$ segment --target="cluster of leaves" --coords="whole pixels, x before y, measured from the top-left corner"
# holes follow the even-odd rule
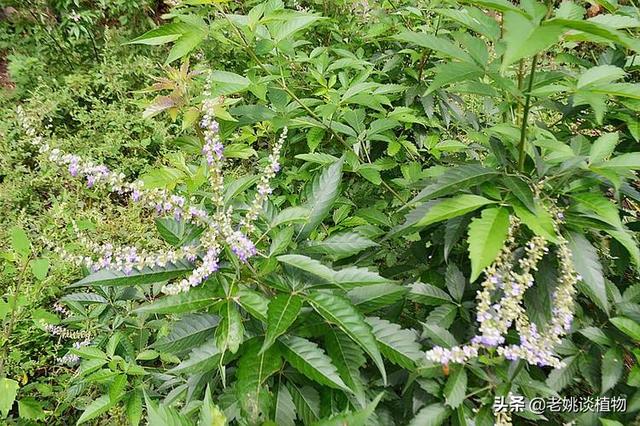
[[[82,359],[68,393],[85,405],[79,423],[94,421],[105,414],[136,425],[144,414],[149,424],[378,424],[383,425],[494,424],[493,398],[511,393],[532,397],[627,395],[627,410],[620,413],[514,413],[516,424],[597,424],[601,416],[610,424],[630,424],[640,409],[639,373],[640,305],[637,184],[640,96],[637,31],[640,23],[637,7],[599,1],[599,15],[588,17],[585,5],[568,1],[558,4],[480,0],[465,2],[390,2],[362,11],[349,2],[307,2],[323,14],[289,8],[281,1],[271,0],[251,6],[186,0],[165,17],[171,21],[131,40],[131,44],[168,45],[167,72],[149,90],[162,92],[145,107],[145,117],[169,117],[180,136],[170,141],[165,165],[143,174],[146,186],[169,188],[189,197],[207,199],[206,167],[199,155],[202,144],[198,132],[203,74],[197,58],[213,58],[212,96],[225,96],[217,112],[227,157],[238,161],[225,186],[224,201],[239,213],[246,207],[264,143],[284,124],[291,128],[275,190],[259,220],[258,256],[248,266],[230,261],[202,286],[172,297],[159,294],[163,284],[188,272],[194,265],[183,263],[126,274],[107,270],[86,274],[61,300],[73,314],[63,322],[96,335],[91,346],[70,350]],[[491,351],[465,365],[437,366],[425,361],[424,351],[435,345],[449,347],[468,341],[475,333],[474,300],[480,276],[504,244],[511,215],[525,224],[517,240],[523,245],[534,234],[555,243],[560,234],[568,239],[576,269],[582,275],[573,330],[557,350],[567,365],[557,370],[510,362]],[[542,327],[551,316],[558,268],[553,254],[543,259],[524,301],[531,319]],[[154,224],[168,246],[188,245],[201,236],[198,228],[164,217]],[[561,227],[553,227],[561,211]]]

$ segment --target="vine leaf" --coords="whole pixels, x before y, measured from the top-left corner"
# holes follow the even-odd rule
[[[259,352],[262,353],[272,345],[280,335],[284,334],[292,323],[295,321],[302,307],[303,303],[302,299],[298,296],[293,294],[283,294],[275,297],[269,302],[267,316],[267,329],[263,345]]]
[[[376,344],[376,341],[371,329],[360,312],[345,298],[330,293],[317,291],[309,294],[308,299],[313,308],[323,317],[332,324],[336,324],[340,329],[359,345],[372,358],[383,378],[383,381],[386,385],[386,372],[382,358]]]
[[[340,377],[336,368],[332,363],[330,358],[326,354],[317,344],[301,337],[284,335],[278,339],[285,349],[284,354],[285,359],[295,368],[310,379],[327,386],[349,392],[352,392],[346,385]]]
[[[474,218],[469,226],[469,257],[471,261],[472,270],[470,280],[472,283],[476,280],[483,270],[493,262],[500,251],[508,234],[509,222],[509,214],[507,210],[503,208],[489,208],[483,210],[480,218]]]

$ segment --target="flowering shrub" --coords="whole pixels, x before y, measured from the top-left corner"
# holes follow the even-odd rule
[[[637,153],[640,88],[636,78],[638,10],[627,5],[607,4],[595,12],[581,4],[491,1],[431,3],[421,2],[289,2],[270,0],[256,5],[173,1],[165,23],[130,40],[129,45],[168,45],[165,66],[145,93],[154,92],[140,116],[166,124],[170,138],[156,153],[158,162],[140,171],[104,165],[64,148],[55,131],[23,108],[18,108],[26,164],[62,175],[55,190],[119,206],[148,231],[143,237],[114,239],[81,225],[81,214],[67,214],[55,228],[69,228],[73,238],[53,228],[32,236],[35,252],[22,250],[24,237],[18,230],[6,258],[18,266],[28,265],[34,255],[52,259],[52,269],[73,265],[78,280],[67,285],[49,317],[33,318],[43,332],[60,343],[55,359],[60,370],[74,373],[63,395],[78,423],[185,425],[260,424],[438,425],[443,424],[631,424],[640,409],[639,288]],[[520,400],[590,396],[625,397],[625,410],[499,410],[494,401],[514,397]],[[12,397],[0,405],[0,414],[12,420],[26,392],[14,378],[4,377],[1,383]],[[24,273],[12,290],[12,319],[18,311],[16,297],[27,278]]]

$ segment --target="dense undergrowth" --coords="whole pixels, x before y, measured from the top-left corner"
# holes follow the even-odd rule
[[[7,424],[294,425],[350,425],[635,424],[640,408],[640,295],[638,242],[640,201],[636,172],[640,167],[639,9],[633,1],[554,2],[482,0],[465,2],[363,1],[105,1],[37,0],[3,5],[0,26],[0,238],[2,346],[0,366],[0,416]],[[578,398],[586,405],[562,409],[497,411],[501,396],[512,402]]]

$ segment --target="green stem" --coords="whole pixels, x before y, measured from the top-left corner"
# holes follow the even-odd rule
[[[6,329],[4,331],[2,350],[2,354],[0,357],[0,378],[4,377],[4,366],[8,348],[9,340],[12,333],[16,321],[17,305],[19,293],[21,285],[24,279],[32,256],[28,256],[18,277],[15,288],[11,305],[10,316],[9,322]]]
[[[521,173],[524,169],[525,153],[526,134],[531,101],[531,93],[535,74],[535,70],[537,65],[538,55],[534,55],[532,59],[531,68],[529,76],[527,91],[525,97],[525,102],[522,119],[520,136],[519,149],[518,169]]]

